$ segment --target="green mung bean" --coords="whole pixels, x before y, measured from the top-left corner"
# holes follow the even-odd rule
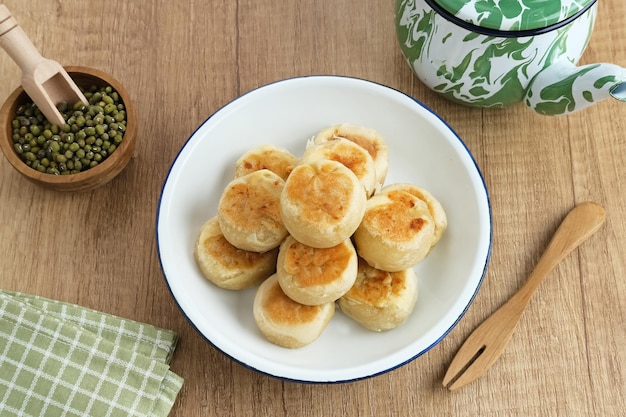
[[[121,144],[126,128],[126,110],[117,92],[110,86],[100,87],[92,86],[87,90],[81,88],[90,105],[82,103],[59,103],[57,107],[66,122],[60,126],[48,122],[35,104],[30,102],[20,105],[11,124],[14,149],[17,155],[31,168],[54,175],[63,175],[82,172],[103,162]]]

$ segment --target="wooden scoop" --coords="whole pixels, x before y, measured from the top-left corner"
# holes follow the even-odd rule
[[[65,122],[57,107],[58,103],[65,102],[71,105],[79,101],[87,105],[88,101],[64,69],[58,62],[42,57],[23,30],[17,23],[6,6],[0,4],[0,45],[6,51],[22,70],[22,87],[48,120],[54,124],[61,125]]]

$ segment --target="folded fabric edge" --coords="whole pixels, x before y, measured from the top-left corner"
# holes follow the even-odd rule
[[[160,394],[157,398],[154,404],[151,415],[158,417],[165,417],[169,415],[175,403],[178,394],[182,388],[184,382],[183,378],[173,372],[169,371],[166,375],[160,387]]]
[[[15,291],[0,290],[5,295],[28,304],[64,320],[68,320],[84,328],[90,329],[94,333],[107,339],[114,341],[120,337],[120,331],[122,336],[135,345],[131,350],[137,350],[145,355],[169,364],[178,343],[178,336],[174,331],[157,327],[153,325],[136,321],[75,304]],[[81,314],[72,314],[76,312]],[[93,317],[89,319],[88,315]]]
[[[107,357],[101,356],[99,351],[94,354],[106,360],[112,360],[116,362],[120,360],[130,360],[129,364],[137,371],[136,365],[150,373],[154,377],[161,376],[158,386],[154,387],[154,391],[150,390],[144,391],[147,396],[151,397],[152,407],[158,414],[147,414],[167,417],[183,384],[183,378],[170,371],[168,365],[137,352],[125,354],[126,349],[118,346],[118,349],[104,349],[114,356]],[[0,297],[12,302],[17,307],[31,311],[27,314],[42,316],[43,324],[32,331],[42,332],[48,337],[53,337],[52,333],[48,332],[48,328],[53,326],[46,326],[44,323],[51,320],[64,327],[55,326],[54,332],[62,332],[61,328],[83,333],[86,337],[88,333],[91,341],[85,344],[90,346],[97,345],[94,341],[98,336],[89,331],[71,323],[50,315],[31,305],[13,297],[0,293]],[[7,323],[11,322],[9,315],[0,315],[0,321],[8,320]],[[101,338],[102,343],[112,343]],[[21,324],[33,323],[33,321],[28,321]]]

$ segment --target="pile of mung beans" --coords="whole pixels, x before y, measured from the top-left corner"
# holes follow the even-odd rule
[[[57,107],[66,123],[60,126],[49,122],[33,102],[28,102],[18,107],[15,118],[12,122],[14,150],[28,166],[40,172],[55,175],[75,174],[96,166],[106,159],[122,142],[126,128],[126,110],[118,94],[111,86],[101,87],[93,86],[87,89],[81,89],[90,104],[88,106],[80,102],[73,104],[59,103]]]

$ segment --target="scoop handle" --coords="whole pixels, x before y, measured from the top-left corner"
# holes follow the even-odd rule
[[[6,6],[0,4],[0,45],[10,56],[25,74],[32,74],[38,66],[46,59],[42,56],[13,16]]]

